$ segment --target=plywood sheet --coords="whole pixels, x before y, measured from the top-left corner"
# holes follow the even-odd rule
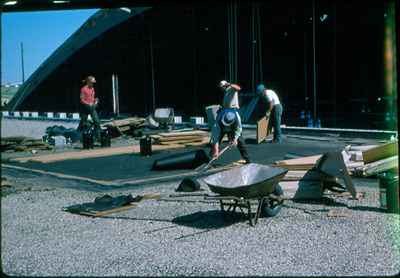
[[[256,130],[256,138],[257,144],[259,144],[263,141],[265,140],[268,135],[268,131],[269,117],[268,119],[265,115],[264,117],[260,119],[257,123]]]

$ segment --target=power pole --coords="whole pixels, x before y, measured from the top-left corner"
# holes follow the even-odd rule
[[[23,48],[23,44],[22,42],[20,43],[21,49],[21,57],[22,73],[22,83],[26,82],[25,81],[24,68],[24,59]]]

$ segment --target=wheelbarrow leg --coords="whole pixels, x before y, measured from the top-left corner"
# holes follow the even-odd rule
[[[248,215],[250,226],[255,226],[254,222],[253,224],[253,219],[251,209],[251,204],[249,200],[245,201],[247,202],[248,214]]]
[[[264,203],[267,198],[268,197],[261,197],[263,198],[259,199],[258,205],[255,218],[255,224],[257,224],[259,216],[260,216],[262,208]]]

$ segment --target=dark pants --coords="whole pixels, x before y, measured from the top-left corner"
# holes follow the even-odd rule
[[[281,124],[282,111],[283,109],[281,104],[278,104],[274,106],[271,112],[270,123],[271,123],[268,128],[270,132],[273,126],[274,129],[273,140],[275,142],[281,142],[282,140],[282,135],[280,126]]]
[[[96,107],[93,105],[87,105],[81,104],[80,107],[80,122],[78,128],[79,131],[83,131],[83,129],[89,125],[88,119],[88,115],[90,115],[93,121],[95,129],[95,136],[97,140],[100,140],[100,129],[101,131],[100,125],[100,121],[98,115],[96,111]]]
[[[249,157],[245,143],[245,142],[242,136],[240,136],[237,141],[238,141],[237,147],[240,153],[242,158],[247,162],[250,161]],[[226,133],[224,133],[222,132],[220,137],[219,139],[219,143],[221,146],[221,142],[223,138]],[[229,140],[232,140],[234,136],[229,133],[227,133]]]

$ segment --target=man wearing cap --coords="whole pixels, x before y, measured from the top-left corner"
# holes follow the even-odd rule
[[[94,76],[88,76],[82,81],[85,85],[81,88],[80,95],[80,122],[77,130],[83,130],[88,124],[88,115],[90,115],[94,123],[95,129],[95,136],[97,140],[100,140],[100,121],[96,109],[98,102],[98,98],[95,98],[95,91],[93,86],[96,81]]]
[[[227,81],[223,80],[219,82],[219,86],[224,92],[224,96],[222,106],[224,108],[230,108],[237,109],[241,108],[239,106],[238,93],[241,89],[240,85],[228,83]]]
[[[216,121],[212,128],[211,138],[210,142],[212,146],[212,154],[213,158],[218,157],[219,153],[219,146],[225,134],[227,134],[229,141],[230,145],[237,146],[242,157],[246,162],[246,163],[250,163],[250,161],[245,145],[243,138],[241,135],[242,131],[242,126],[240,118],[236,110],[232,108],[227,108],[222,110],[218,113]]]
[[[282,141],[281,128],[280,129],[282,112],[283,109],[279,99],[276,93],[272,90],[266,89],[266,88],[263,84],[259,84],[261,85],[258,85],[256,90],[258,95],[265,101],[268,103],[268,107],[266,113],[267,118],[271,116],[272,127],[271,124],[268,128],[271,129],[271,127],[275,128],[274,129],[273,139],[272,143],[281,143]]]

